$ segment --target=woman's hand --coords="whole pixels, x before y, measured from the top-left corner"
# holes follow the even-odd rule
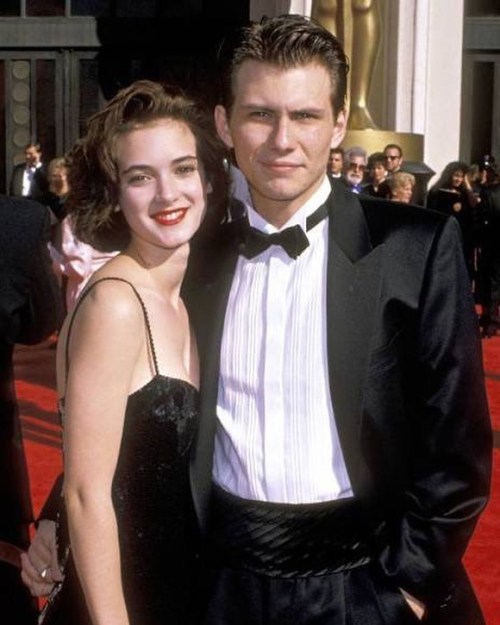
[[[21,577],[24,583],[29,589],[32,595],[36,597],[42,597],[48,595],[51,591],[55,583],[62,581],[64,577],[60,569],[57,556],[56,535],[56,525],[54,521],[48,520],[41,520],[38,525],[38,529],[27,552],[21,555],[21,560],[22,566]]]

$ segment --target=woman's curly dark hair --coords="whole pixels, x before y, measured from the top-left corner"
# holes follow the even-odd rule
[[[207,180],[213,186],[208,198],[208,210],[202,227],[205,230],[222,221],[227,207],[228,177],[224,162],[227,152],[215,133],[212,117],[179,89],[148,80],[140,80],[119,92],[104,108],[89,119],[85,136],[78,141],[68,156],[70,192],[66,203],[76,236],[81,240],[102,251],[123,250],[130,242],[130,231],[121,211],[114,210],[118,203],[119,187],[116,147],[116,138],[124,132],[150,124],[162,119],[172,119],[186,124],[195,137],[197,152]]]
[[[452,161],[446,165],[442,172],[437,181],[431,188],[429,191],[434,191],[441,188],[450,189],[453,187],[453,175],[458,171],[462,172],[464,176],[466,175],[468,170],[468,166],[465,162],[459,161]]]

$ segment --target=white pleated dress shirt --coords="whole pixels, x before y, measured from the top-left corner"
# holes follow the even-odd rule
[[[22,197],[26,197],[30,195],[33,178],[36,171],[37,167],[27,167],[23,170]]]
[[[324,219],[307,233],[310,245],[295,261],[280,247],[274,245],[253,259],[239,257],[230,293],[224,324],[217,408],[218,426],[216,432],[213,475],[216,483],[229,492],[248,499],[287,503],[312,503],[352,496],[352,491],[337,433],[330,392],[327,353],[326,280],[328,244],[328,219]],[[306,231],[306,218],[325,202],[331,190],[327,177],[315,194],[282,228],[298,224]],[[243,194],[250,225],[271,234],[277,230],[256,213],[250,204],[249,194]]]

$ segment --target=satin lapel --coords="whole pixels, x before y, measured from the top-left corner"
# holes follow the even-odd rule
[[[330,216],[330,236],[328,262],[327,310],[328,326],[328,353],[331,391],[336,423],[349,475],[356,495],[364,490],[364,468],[361,460],[360,441],[364,388],[380,292],[380,267],[383,250],[383,244],[373,249],[362,209],[356,197],[349,193],[334,191]]]
[[[197,287],[198,291],[194,299],[197,310],[194,314],[197,328],[198,346],[200,354],[201,382],[200,421],[196,443],[191,458],[191,484],[196,510],[201,528],[205,529],[207,511],[211,485],[214,442],[216,423],[216,407],[220,366],[220,351],[226,308],[238,255],[239,238],[230,233],[232,227],[228,224],[224,238],[224,243],[213,250],[213,268],[207,281]]]

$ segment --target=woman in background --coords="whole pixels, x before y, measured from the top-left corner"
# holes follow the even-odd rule
[[[368,159],[368,169],[369,183],[363,187],[362,193],[375,197],[388,198],[390,194],[389,186],[387,182],[386,157],[382,152],[375,152],[370,155]]]
[[[57,158],[50,162],[48,168],[49,192],[46,198],[46,203],[58,221],[52,227],[52,238],[50,249],[54,271],[60,280],[66,312],[71,312],[79,295],[94,272],[104,265],[109,259],[116,255],[117,251],[107,252],[102,252],[81,241],[76,237],[72,224],[72,218],[66,215],[65,203],[70,191],[68,178],[69,170],[69,164],[66,158]]]
[[[471,280],[474,275],[474,250],[475,246],[474,227],[474,210],[480,199],[474,192],[467,174],[469,168],[467,164],[459,161],[454,161],[447,164],[436,183],[429,190],[426,203],[427,207],[455,217],[459,223],[462,234],[464,255]]]
[[[406,203],[410,203],[412,199],[413,191],[416,182],[415,178],[412,174],[404,172],[395,172],[387,181],[390,193],[389,198],[394,201]]]

